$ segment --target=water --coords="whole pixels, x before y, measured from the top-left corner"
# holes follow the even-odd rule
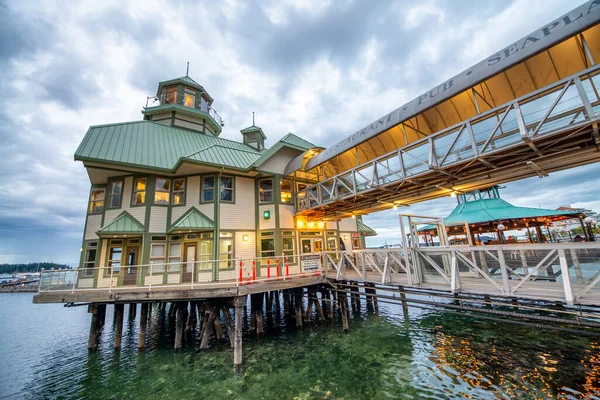
[[[125,317],[123,349],[119,354],[112,350],[112,307],[107,308],[107,318],[98,353],[87,354],[87,337],[90,319],[86,307],[65,308],[61,305],[31,305],[32,294],[0,294],[0,398],[50,399],[55,398],[118,399],[261,399],[308,399],[465,398],[600,398],[600,338],[492,322],[470,316],[411,309],[408,321],[396,306],[380,304],[380,316],[364,312],[350,321],[350,334],[343,334],[339,321],[314,324],[299,331],[275,317],[275,325],[263,339],[246,332],[244,338],[244,370],[238,377],[232,373],[232,352],[226,343],[199,352],[190,345],[178,354],[171,349],[172,332],[161,321],[161,312],[153,311],[150,328],[149,349],[140,355],[136,350],[137,326]]]

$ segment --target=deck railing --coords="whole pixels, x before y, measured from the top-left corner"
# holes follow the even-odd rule
[[[336,279],[363,281],[447,290],[455,293],[462,292],[562,301],[573,304],[582,302],[600,304],[600,243],[548,243],[481,246],[414,247],[405,250],[400,248],[338,252],[325,252],[325,261],[330,265],[328,276]]]
[[[109,292],[123,290],[149,290],[164,288],[195,289],[211,287],[234,287],[257,283],[302,278],[316,275],[321,276],[324,272],[322,268],[305,272],[299,255],[209,260],[170,263],[156,262],[142,265],[122,266],[80,267],[73,269],[41,270],[39,288],[39,292],[58,291],[71,291],[92,290]]]

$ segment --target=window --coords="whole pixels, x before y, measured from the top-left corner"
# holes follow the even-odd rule
[[[181,250],[181,243],[171,243],[169,249],[169,261],[168,272],[180,272]]]
[[[176,205],[181,205],[185,203],[185,180],[186,179],[183,178],[179,179],[174,179],[173,182],[173,204]]]
[[[154,204],[169,204],[170,192],[170,185],[171,181],[169,179],[161,178],[157,178],[156,181],[155,195]]]
[[[152,273],[160,273],[164,272],[164,265],[166,253],[166,244],[162,243],[158,244],[153,243],[151,247],[150,262],[152,265]]]
[[[198,269],[203,270],[212,270],[213,248],[213,242],[212,238],[204,238],[200,240],[199,245]]]
[[[228,202],[234,202],[233,190],[234,192],[234,178],[227,176],[222,176],[221,179],[220,193],[220,197],[221,201]]]
[[[290,181],[288,180],[281,179],[280,181],[281,203],[286,204],[291,204],[292,200],[292,186]]]
[[[202,202],[212,202],[214,199],[215,177],[213,176],[206,176],[202,178],[202,189],[201,198]]]
[[[221,232],[219,240],[219,268],[235,268],[235,261],[233,258],[233,234],[230,232]]]
[[[105,189],[92,189],[91,193],[89,209],[89,213],[101,213],[104,209],[104,205]]]
[[[165,88],[163,103],[164,104],[171,104],[176,103],[177,95],[177,86],[173,86]]]
[[[188,107],[193,108],[195,104],[195,96],[191,94],[187,93],[185,93],[184,96],[184,106]]]
[[[295,243],[293,231],[283,231],[282,234],[283,235],[282,240],[282,249],[283,255],[288,256],[291,262],[294,256],[294,243]]]
[[[273,202],[273,180],[271,179],[261,179],[263,180],[259,180],[259,202],[262,203],[268,203]]]
[[[98,242],[93,243],[89,243],[87,246],[84,261],[84,268],[82,272],[82,276],[94,276],[94,269],[97,251],[96,247]]]
[[[296,206],[299,208],[304,208],[307,206],[306,203],[306,192],[303,191],[306,189],[307,185],[302,183],[297,183],[297,190],[296,192],[297,202]]]
[[[116,181],[111,183],[111,189],[109,197],[109,208],[119,208],[121,204],[121,198],[123,186],[123,182],[121,181]]]
[[[267,258],[270,257],[275,257],[275,240],[272,236],[271,238],[261,238],[261,257]]]
[[[146,178],[139,178],[134,180],[134,197],[133,204],[136,205],[140,205],[145,204],[146,184]]]
[[[112,268],[113,273],[118,274],[120,271],[121,261],[123,248],[120,246],[116,247],[110,247],[109,256],[109,267]]]

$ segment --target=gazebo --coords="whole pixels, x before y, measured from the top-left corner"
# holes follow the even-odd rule
[[[547,240],[542,230],[545,226],[547,234],[551,238],[549,227],[555,221],[578,219],[585,231],[582,218],[585,216],[575,211],[547,209],[515,206],[500,198],[498,186],[457,195],[458,204],[452,212],[444,220],[448,236],[471,235],[472,243],[495,243],[516,242],[517,240],[510,237],[506,240],[503,231],[526,230],[529,242],[543,242]],[[437,235],[435,225],[426,225],[418,230],[420,234],[424,235],[427,242],[427,235],[431,237]],[[480,236],[491,232],[496,239],[485,240],[490,236]],[[531,232],[535,232],[535,238]]]

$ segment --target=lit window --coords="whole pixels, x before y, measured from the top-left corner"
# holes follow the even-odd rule
[[[173,204],[176,205],[180,205],[185,203],[185,179],[181,178],[182,179],[174,179],[173,182]]]
[[[92,189],[91,193],[89,209],[89,213],[98,213],[103,211],[104,207],[105,189]]]
[[[292,189],[291,182],[288,180],[282,180],[284,179],[280,180],[281,204],[282,203],[287,204],[291,204],[292,200]]]
[[[271,179],[261,179],[263,180],[259,180],[259,202],[262,203],[269,203],[273,201],[273,180]]]
[[[202,202],[210,202],[214,200],[214,196],[215,178],[212,176],[205,176],[207,177],[203,177],[202,182],[202,197],[201,195]]]
[[[145,204],[146,184],[146,178],[139,178],[135,180],[134,185],[134,199],[133,204],[138,205]]]
[[[282,234],[283,235],[282,242],[282,251],[284,255],[289,257],[291,261],[294,256],[294,240],[293,231],[283,231]]]
[[[156,182],[155,195],[154,204],[169,204],[170,190],[170,179],[158,178],[157,177]]]
[[[193,108],[195,104],[195,96],[187,93],[185,93],[184,96],[184,106],[188,107]]]
[[[229,202],[233,202],[234,197],[233,195],[234,187],[233,189],[234,181],[234,177],[222,176],[221,178],[220,197],[221,201]]]
[[[164,265],[166,253],[166,244],[162,243],[163,244],[152,244],[150,257],[150,261],[152,265],[152,273],[160,273],[164,272]]]
[[[181,250],[181,243],[171,243],[169,249],[169,263],[168,272],[180,272]]]
[[[115,181],[117,182],[112,182],[110,194],[109,199],[109,208],[116,208],[120,207],[123,184],[123,182],[121,181]]]

